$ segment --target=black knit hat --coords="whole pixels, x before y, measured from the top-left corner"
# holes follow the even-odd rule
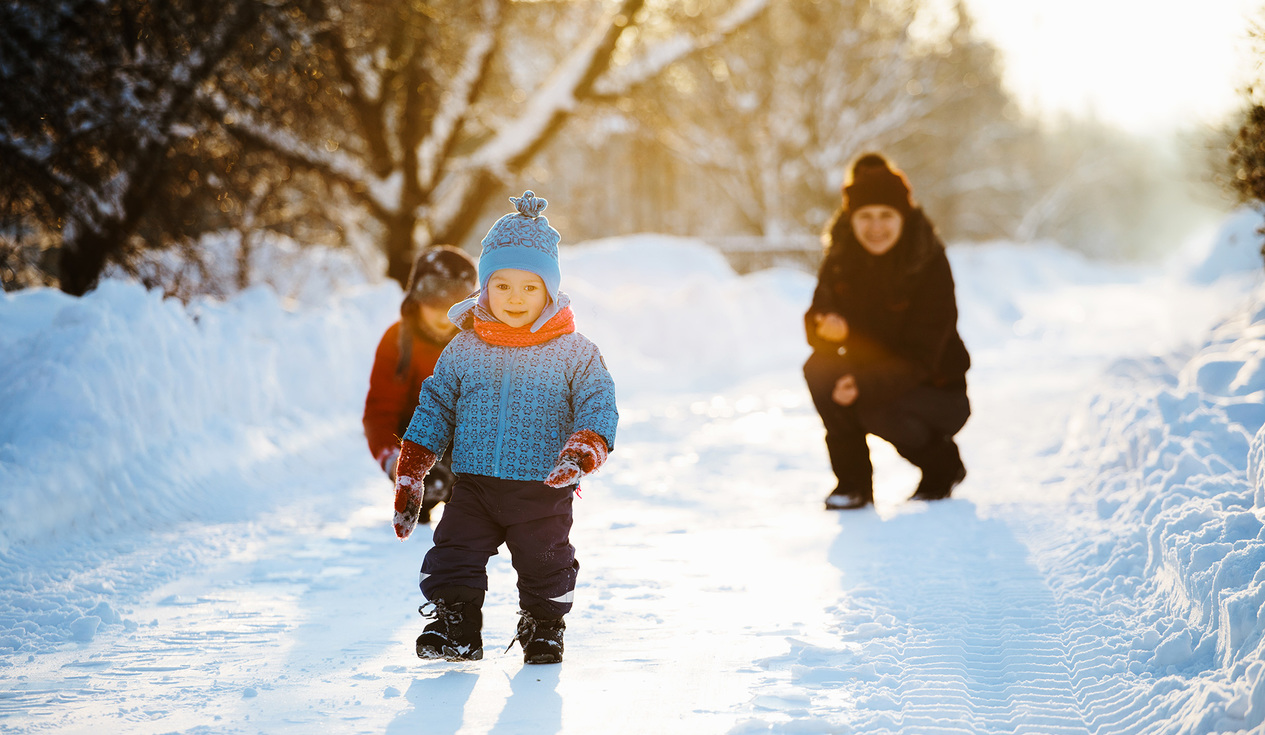
[[[438,304],[449,305],[471,294],[477,287],[477,267],[475,261],[462,250],[446,245],[430,247],[421,253],[414,262],[401,311],[403,316],[406,306],[413,304]]]
[[[405,296],[400,306],[401,326],[399,333],[399,358],[396,368],[396,376],[401,379],[408,374],[411,358],[413,338],[418,337],[436,344],[446,343],[446,339],[430,333],[420,318],[420,307],[425,304],[445,309],[473,293],[478,287],[476,263],[467,253],[454,247],[443,245],[431,247],[422,252],[414,262]]]
[[[850,212],[855,212],[862,207],[872,205],[884,205],[896,209],[903,215],[907,215],[913,208],[910,186],[904,174],[897,168],[892,167],[886,159],[877,153],[869,153],[862,156],[854,163],[848,180],[843,188],[844,207]]]

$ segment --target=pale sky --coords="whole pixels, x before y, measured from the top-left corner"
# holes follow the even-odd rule
[[[1252,62],[1247,32],[1250,21],[1264,16],[1265,0],[965,0],[976,21],[978,31],[1001,49],[1006,66],[1006,81],[1026,110],[1090,114],[1134,132],[1160,134],[1220,119],[1240,105],[1239,91],[1248,80]]]

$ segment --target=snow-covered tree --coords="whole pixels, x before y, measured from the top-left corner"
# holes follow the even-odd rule
[[[1052,239],[1093,254],[1136,255],[1155,250],[1184,212],[1172,199],[1175,173],[1155,150],[1145,153],[1129,138],[1092,121],[1058,126],[1024,116],[1004,86],[996,47],[976,34],[970,16],[960,1],[939,16],[927,15],[933,4],[845,0],[814,2],[772,1],[762,17],[718,46],[675,64],[625,110],[626,130],[596,144],[619,164],[601,163],[602,187],[590,172],[568,172],[571,151],[551,150],[552,178],[566,180],[602,220],[581,229],[591,236],[602,227],[637,228],[645,218],[636,215],[641,201],[658,200],[659,226],[673,232],[710,237],[748,233],[762,237],[763,243],[741,242],[740,248],[798,246],[820,229],[839,200],[839,189],[851,160],[866,149],[881,149],[910,174],[916,195],[947,239]],[[619,207],[601,199],[614,196]]]
[[[154,3],[143,0],[19,0],[0,4],[0,169],[0,204],[6,216],[37,223],[60,234],[59,279],[62,290],[80,295],[93,287],[108,259],[120,253],[171,177],[173,147],[197,133],[197,90],[219,71],[241,40],[258,28],[264,15],[279,12],[280,5],[259,0],[222,0],[212,3],[182,0]]]
[[[314,170],[338,184],[381,225],[389,276],[405,282],[416,248],[434,242],[461,243],[471,233],[486,205],[554,137],[577,110],[621,98],[677,61],[720,41],[759,14],[768,0],[736,0],[719,9],[696,29],[650,37],[632,30],[659,12],[641,0],[518,3],[507,0],[435,0],[427,3],[378,0],[315,0],[311,13],[294,23],[291,43],[276,53],[294,58],[288,78],[265,85],[249,74],[229,78],[202,98],[235,136],[269,150],[291,166]]]
[[[774,237],[817,230],[829,214],[850,159],[862,150],[905,136],[954,92],[937,84],[935,54],[919,48],[909,29],[916,6],[853,0],[811,3],[774,0],[762,17],[724,44],[675,67],[659,83],[655,94],[644,97],[640,112],[674,154],[704,170],[723,188],[743,231]]]
[[[1031,122],[1023,119],[1002,81],[1002,71],[996,47],[976,34],[973,20],[960,0],[952,12],[952,28],[923,51],[931,56],[934,69],[933,89],[939,93],[936,105],[907,129],[882,142],[885,150],[910,171],[919,201],[931,215],[940,231],[948,237],[978,241],[1013,236],[1027,206],[1024,200],[1033,179],[1016,150],[1035,136]]]

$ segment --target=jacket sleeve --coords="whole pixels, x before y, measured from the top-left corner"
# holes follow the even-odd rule
[[[398,322],[385,332],[377,348],[371,373],[362,419],[366,439],[371,453],[377,459],[383,452],[399,446],[399,438],[396,434],[404,416],[412,404],[407,380],[400,380],[395,376],[396,365],[399,359],[398,336],[400,326]]]
[[[458,351],[458,340],[454,340],[440,355],[432,375],[423,382],[419,395],[419,402],[404,438],[428,449],[441,458],[452,442],[456,423],[456,409],[461,390],[460,377],[456,369],[462,360],[454,353]]]
[[[809,344],[815,351],[836,353],[841,344],[825,340],[817,336],[816,329],[816,316],[831,313],[839,314],[839,309],[833,297],[835,266],[833,259],[828,256],[823,260],[819,270],[818,279],[810,307],[804,316],[804,322],[806,337]]]
[[[916,287],[909,309],[909,315],[899,342],[899,352],[859,335],[849,336],[848,352],[858,351],[858,367],[855,373],[860,401],[887,402],[897,398],[920,384],[927,382],[940,364],[950,340],[956,335],[957,310],[953,280],[946,255],[941,251],[927,268]]]
[[[599,349],[590,343],[583,353],[577,370],[571,380],[571,401],[574,414],[573,432],[585,429],[589,429],[599,434],[606,441],[608,451],[613,450],[618,420],[614,381],[605,364]]]

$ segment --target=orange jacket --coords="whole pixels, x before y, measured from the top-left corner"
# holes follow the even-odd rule
[[[432,374],[443,347],[414,336],[409,370],[404,379],[397,379],[395,373],[399,355],[399,321],[386,330],[376,351],[363,416],[363,425],[368,445],[374,458],[380,461],[384,454],[398,447],[418,404],[420,388],[424,380]]]

